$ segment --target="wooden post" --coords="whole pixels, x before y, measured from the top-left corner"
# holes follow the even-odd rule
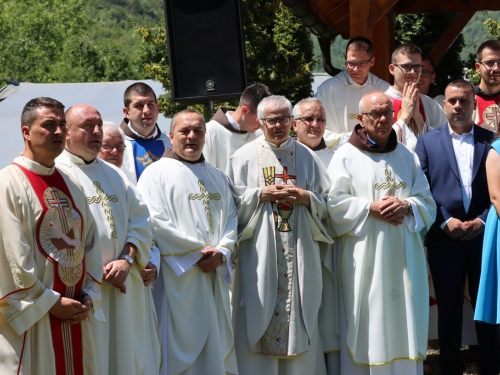
[[[392,10],[387,13],[374,25],[372,42],[374,47],[374,54],[376,58],[375,64],[371,71],[380,78],[385,80],[390,83],[392,83],[392,76],[389,72],[388,67],[391,60],[391,55],[394,49],[395,25],[395,12]]]

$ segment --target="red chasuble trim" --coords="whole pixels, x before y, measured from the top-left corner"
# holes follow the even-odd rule
[[[12,163],[22,170],[32,187],[42,207],[42,212],[37,222],[36,231],[37,248],[43,256],[53,264],[54,272],[53,290],[68,298],[79,300],[85,277],[84,250],[82,241],[83,225],[83,218],[80,211],[76,208],[70,192],[61,174],[56,168],[53,174],[47,176],[39,175],[16,163]],[[55,359],[56,375],[83,375],[83,356],[82,329],[80,324],[71,325],[50,315],[50,322]]]
[[[393,103],[393,106],[395,114],[395,122],[399,119],[401,110],[401,106],[402,100],[400,99],[389,96]],[[419,111],[421,114],[423,118],[426,128],[427,126],[427,131],[429,131],[429,126],[426,119],[425,110],[423,104],[422,98],[420,98],[419,105]],[[402,139],[398,141],[402,142]]]

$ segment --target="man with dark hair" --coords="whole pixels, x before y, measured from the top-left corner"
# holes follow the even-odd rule
[[[155,94],[152,88],[148,85],[141,82],[137,82],[128,87],[124,94],[124,103],[123,112],[126,116],[120,125],[126,136],[126,146],[122,169],[126,174],[130,181],[135,185],[146,167],[155,161],[160,159],[166,149],[171,147],[167,134],[161,132],[156,122],[159,114],[159,108]]]
[[[467,81],[460,79],[451,82],[446,88],[444,106],[448,122],[435,131],[421,136],[418,141],[416,151],[422,168],[429,182],[433,197],[437,204],[437,214],[435,222],[425,238],[429,265],[434,285],[438,309],[438,331],[442,374],[462,374],[464,367],[460,354],[462,332],[463,292],[466,278],[473,308],[475,308],[481,269],[482,248],[484,225],[490,206],[485,163],[493,133],[475,125],[472,119],[473,112],[476,105],[473,86]],[[497,326],[476,322],[476,330],[479,347],[479,358],[480,374],[499,374],[500,368],[499,330]]]
[[[204,374],[217,375],[234,374],[238,373],[233,339],[229,297],[229,287],[232,277],[231,254],[235,247],[237,224],[236,208],[227,176],[221,171],[206,162],[202,153],[204,144],[205,124],[202,114],[194,110],[188,109],[175,114],[172,120],[170,134],[173,150],[166,150],[164,157],[146,169],[138,184],[138,188],[150,211],[154,238],[162,256],[161,277],[155,287],[155,299],[163,345],[163,367],[160,374]]]
[[[256,83],[247,87],[242,94],[237,109],[233,111],[228,108],[220,108],[213,117],[211,121],[206,124],[206,132],[204,152],[203,153],[205,158],[209,163],[223,171],[225,171],[229,158],[238,148],[249,142],[254,140],[257,136],[256,131],[260,128],[256,114],[257,106],[262,99],[272,94],[268,87],[261,83]]]
[[[363,37],[351,38],[347,45],[345,59],[346,70],[327,80],[318,87],[316,97],[322,101],[325,107],[326,117],[326,129],[324,137],[328,148],[336,149],[347,140],[354,126],[358,123],[357,118],[358,103],[365,94],[372,91],[384,91],[388,89],[390,85],[374,75],[369,71],[375,62],[375,58],[371,41]]]
[[[477,51],[477,61],[475,64],[476,71],[481,77],[481,81],[475,88],[477,106],[474,117],[476,124],[492,131],[496,131],[500,123],[500,110],[499,106],[500,98],[500,41],[496,40],[488,40],[481,44]]]
[[[414,44],[410,43],[406,43],[400,45],[393,51],[389,67],[389,71],[394,77],[394,85],[389,88],[385,93],[390,97],[394,105],[395,117],[395,121],[393,127],[395,131],[399,142],[403,143],[410,149],[414,150],[416,145],[417,139],[420,135],[440,126],[446,122],[446,117],[440,106],[432,99],[424,95],[420,95],[417,87],[423,67],[422,60],[422,53],[420,48]]]
[[[21,117],[21,128],[26,147],[22,155],[15,159],[13,164],[1,170],[0,205],[0,374],[97,374],[98,370],[88,317],[92,313],[98,320],[104,320],[103,312],[100,306],[102,270],[100,247],[94,241],[95,224],[80,185],[72,177],[54,167],[54,159],[65,149],[66,123],[63,104],[51,98],[36,98],[26,104]]]
[[[435,67],[433,60],[428,54],[422,54],[422,64],[423,66],[417,86],[420,94],[426,95],[432,98],[442,107],[443,105],[444,96],[439,88],[433,83],[436,78]]]

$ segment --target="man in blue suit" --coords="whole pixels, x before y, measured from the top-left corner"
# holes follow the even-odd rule
[[[434,283],[438,308],[438,331],[440,350],[441,374],[462,374],[465,368],[460,357],[464,283],[467,275],[472,306],[475,307],[480,276],[484,225],[490,206],[485,164],[493,133],[479,127],[473,123],[472,116],[476,105],[473,86],[465,80],[455,80],[448,85],[445,91],[444,109],[449,122],[436,130],[419,137],[416,149],[423,170],[428,180],[432,193],[437,205],[436,221],[424,239],[428,250],[428,261]],[[500,338],[498,326],[475,322],[479,348],[479,364],[482,375],[499,374],[500,366]]]

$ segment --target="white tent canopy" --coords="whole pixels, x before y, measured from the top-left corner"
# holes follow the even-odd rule
[[[5,97],[0,103],[0,125],[3,129],[0,144],[0,169],[11,163],[24,149],[24,142],[20,131],[21,126],[20,121],[22,110],[28,101],[37,97],[51,97],[63,103],[67,110],[71,105],[82,104],[90,105],[98,109],[104,121],[112,121],[120,125],[123,118],[123,94],[126,88],[136,81],[130,81],[86,83],[59,83],[45,84],[22,83],[18,86],[10,85],[0,93],[0,98]],[[157,96],[164,92],[161,83],[150,80],[143,81],[152,87]],[[158,120],[158,124],[162,130],[168,131],[171,121],[160,114]]]

